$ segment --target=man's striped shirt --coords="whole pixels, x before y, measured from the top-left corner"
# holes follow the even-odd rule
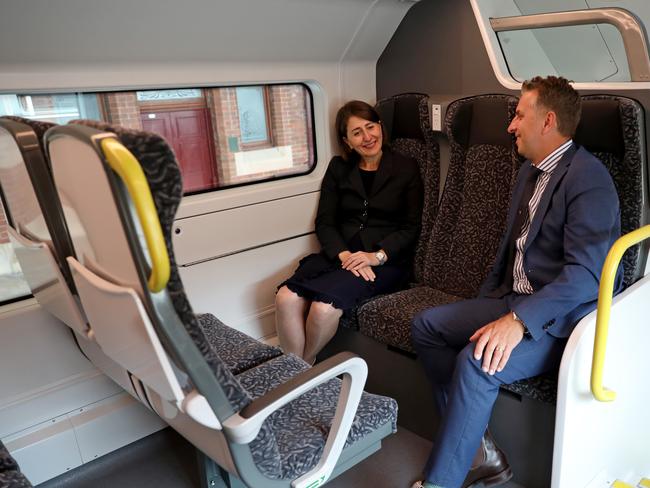
[[[523,223],[520,235],[515,244],[515,257],[513,269],[513,292],[520,294],[533,294],[533,289],[525,273],[523,262],[523,251],[530,229],[530,225],[534,217],[545,189],[551,177],[561,158],[574,142],[570,139],[564,143],[552,152],[536,166],[541,172],[537,178],[533,194],[528,205],[529,212]]]

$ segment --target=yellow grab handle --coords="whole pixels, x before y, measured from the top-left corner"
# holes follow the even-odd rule
[[[597,400],[603,402],[609,402],[615,399],[616,393],[603,387],[602,382],[609,322],[614,284],[618,267],[623,255],[628,248],[650,237],[650,225],[646,225],[619,238],[614,244],[606,257],[601,276],[598,298],[596,325],[596,331],[593,354],[591,377],[591,392]]]
[[[152,268],[148,281],[149,290],[157,292],[163,289],[167,284],[170,274],[170,263],[159,219],[147,180],[139,163],[132,153],[127,149],[115,138],[106,138],[101,141],[101,146],[109,166],[117,173],[126,186],[134,205],[144,233],[151,261]]]

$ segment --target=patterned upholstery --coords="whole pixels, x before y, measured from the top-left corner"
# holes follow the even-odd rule
[[[410,325],[412,318],[420,312],[431,307],[457,301],[462,298],[439,291],[425,285],[415,287],[377,298],[361,309],[364,319],[362,332],[370,337],[388,345],[396,347],[402,350],[415,353],[411,341],[411,330]],[[370,321],[377,318],[381,313],[381,320]]]
[[[181,195],[182,188],[179,169],[174,156],[164,139],[155,134],[125,129],[93,121],[75,121],[85,125],[116,133],[122,142],[139,160],[148,179],[166,240],[171,263],[171,275],[168,290],[177,311],[189,333],[210,365],[234,409],[239,410],[256,398],[308,368],[308,364],[294,356],[279,355],[279,349],[261,344],[245,335],[226,326],[209,313],[195,316],[185,294],[175,262],[171,240],[172,223]],[[273,478],[295,478],[315,466],[323,450],[340,391],[340,380],[335,379],[298,398],[273,414],[264,423],[257,437],[250,445],[253,457],[262,473]],[[396,431],[397,405],[393,399],[364,393],[348,438],[349,443],[355,442],[388,422]]]
[[[647,197],[644,192],[643,179],[645,156],[644,143],[643,108],[638,102],[624,97],[601,95],[583,96],[583,113],[575,138],[576,142],[584,146],[604,163],[612,176],[619,196],[621,211],[621,230],[624,235],[646,224],[644,212],[647,206]],[[641,276],[643,261],[641,254],[641,245],[639,244],[627,250],[623,258],[625,287],[631,285]]]
[[[0,488],[31,488],[32,484],[27,479],[20,471],[19,467],[2,442],[0,440]]]
[[[321,456],[334,414],[340,390],[341,381],[337,377],[313,389],[272,414],[264,424],[270,426],[271,432],[261,433],[251,444],[254,460],[262,473],[271,478],[294,478],[314,467]],[[301,372],[309,368],[307,363],[293,355],[284,355],[243,373],[236,377],[245,389],[256,399]],[[393,399],[364,392],[349,434],[346,446],[355,442],[384,425],[390,424],[394,433],[396,431],[397,403]]]
[[[474,297],[492,265],[505,225],[511,190],[521,163],[511,138],[506,129],[516,110],[517,98],[504,95],[483,95],[455,101],[449,106],[445,120],[445,131],[449,137],[451,160],[445,186],[436,217],[428,235],[422,234],[420,239],[426,242],[423,268],[421,274],[423,281],[412,289],[378,298],[363,305],[359,311],[359,323],[361,332],[380,341],[409,351],[413,351],[410,341],[410,324],[415,313],[426,308],[466,298]]]
[[[246,334],[225,325],[212,314],[201,314],[197,316],[200,327],[217,354],[230,370],[235,375],[281,355],[282,351],[277,347],[269,346],[254,339]]]
[[[414,260],[414,273],[416,282],[421,282],[426,252],[426,240],[422,237],[429,235],[437,213],[438,199],[440,180],[440,149],[431,129],[429,111],[429,99],[427,95],[415,93],[406,93],[383,99],[377,102],[376,108],[389,134],[390,145],[396,151],[415,159],[419,166],[424,189],[424,196],[420,237],[417,242]]]

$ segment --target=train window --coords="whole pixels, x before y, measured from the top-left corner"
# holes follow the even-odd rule
[[[643,23],[649,12],[643,0],[619,0],[614,7],[605,0],[550,0],[542,2],[534,0],[514,0],[507,2],[496,0],[470,0],[476,18],[496,76],[503,86],[512,89],[519,89],[521,81],[537,75],[560,75],[581,84],[580,88],[593,88],[616,83],[618,88],[627,89],[638,88],[638,82],[650,82],[650,63],[648,59],[648,44]]]
[[[557,74],[578,82],[631,81],[627,60],[622,39],[616,28],[609,25],[578,25],[572,26],[498,32],[498,39],[512,77],[520,82],[541,73]]]
[[[0,304],[7,303],[31,295],[31,291],[23,276],[20,266],[13,250],[7,230],[7,223],[4,209],[0,203]]]
[[[304,84],[284,84],[206,88],[190,88],[73,94],[23,95],[0,95],[0,115],[18,115],[30,118],[62,123],[78,118],[102,120],[117,125],[159,133],[167,140],[177,156],[183,176],[183,188],[186,195],[308,173],[315,165],[315,156],[311,92]]]

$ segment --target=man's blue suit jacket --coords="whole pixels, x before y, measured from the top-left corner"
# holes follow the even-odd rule
[[[595,309],[602,266],[609,250],[620,234],[620,213],[618,196],[609,172],[603,164],[585,149],[574,144],[566,151],[552,174],[533,219],[524,249],[523,263],[526,275],[534,291],[532,295],[517,295],[511,308],[524,323],[535,340],[547,332],[556,337],[568,337],[579,319]],[[523,189],[523,184],[532,168],[528,160],[522,167],[514,187],[505,235],[499,248],[494,266],[481,288],[481,297],[497,288],[507,267],[507,247],[516,211]],[[615,288],[618,292],[622,286],[622,271],[619,267]]]

